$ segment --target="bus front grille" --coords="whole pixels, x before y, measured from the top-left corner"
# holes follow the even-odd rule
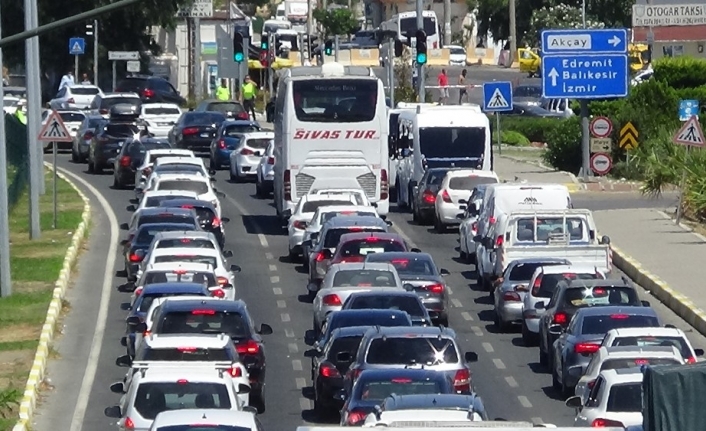
[[[315,180],[315,177],[302,173],[298,173],[295,178],[296,184],[296,188],[297,198],[308,194]]]
[[[369,172],[365,174],[361,175],[356,178],[361,188],[366,194],[367,198],[373,198],[376,196],[377,180],[374,174]]]

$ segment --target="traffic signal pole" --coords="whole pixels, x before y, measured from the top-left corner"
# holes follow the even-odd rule
[[[419,90],[418,88],[419,102],[421,103],[425,103],[425,81],[424,64],[420,64],[418,61],[418,82]],[[418,31],[424,31],[423,12],[423,0],[416,0],[416,13],[417,27]]]
[[[339,61],[339,35],[335,35],[334,42],[334,61],[337,62]]]
[[[395,98],[394,91],[395,87],[394,80],[394,70],[395,48],[394,39],[390,38],[388,41],[388,59],[387,63],[388,69],[388,81],[390,104],[390,108],[395,108]]]

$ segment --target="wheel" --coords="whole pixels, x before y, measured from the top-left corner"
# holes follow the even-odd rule
[[[551,371],[552,377],[552,385],[555,390],[560,391],[562,390],[562,384],[559,380],[555,370],[553,367]]]
[[[266,410],[265,398],[264,391],[264,384],[261,388],[260,393],[256,395],[254,402],[254,407],[256,407],[258,415],[259,414],[263,414]]]
[[[503,333],[507,331],[508,324],[501,319],[500,315],[496,312],[495,313],[495,325],[497,329],[500,333]]]
[[[414,222],[418,224],[422,224],[420,222],[420,216],[418,211],[416,207],[412,209],[413,219]]]
[[[113,183],[113,188],[116,189],[122,189],[123,187],[120,183],[115,175],[114,174]]]
[[[103,167],[97,163],[94,162],[94,164],[93,173],[98,174],[102,174],[103,172]]]
[[[537,339],[536,335],[530,332],[527,327],[524,323],[524,321],[523,321],[521,330],[523,343],[526,347],[530,347],[538,345],[537,344]]]
[[[441,314],[438,320],[438,322],[440,326],[449,327],[448,316],[446,313],[442,313],[444,314]]]
[[[545,351],[544,353],[540,345],[539,352],[539,362],[541,366],[547,367],[549,363],[548,356],[548,355]]]
[[[212,158],[210,158],[209,161],[209,170],[217,170],[217,168]]]
[[[231,182],[235,182],[237,181],[236,177],[233,173],[232,170],[229,170],[229,177]]]
[[[298,261],[299,255],[292,250],[290,249],[288,249],[288,260],[293,263]]]
[[[435,216],[434,221],[434,228],[437,233],[443,233],[446,231],[446,227],[442,224],[438,217],[439,216]]]
[[[462,247],[459,244],[459,257],[462,262],[467,262],[468,260],[468,255],[467,253],[463,251]]]
[[[572,395],[571,392],[572,392],[572,388],[567,386],[565,377],[566,375],[566,371],[563,367],[563,365],[562,364],[562,368],[561,389],[562,397],[567,398]]]
[[[79,158],[78,155],[72,147],[71,157],[71,161],[74,163],[78,163],[79,162]]]
[[[89,173],[94,174],[95,172],[95,165],[89,158],[88,161],[88,167],[87,169]]]
[[[407,204],[406,206],[409,212],[413,209],[413,189],[412,184],[408,184],[407,199]]]
[[[258,181],[256,184],[256,196],[260,198],[265,198],[267,195],[263,189],[262,188],[260,183]]]
[[[319,324],[317,322],[315,318],[313,318],[312,321],[312,326],[315,338],[319,338],[321,335],[321,328]]]

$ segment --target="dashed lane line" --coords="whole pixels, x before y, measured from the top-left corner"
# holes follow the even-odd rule
[[[307,383],[305,378],[297,377],[295,380],[297,389],[301,389],[307,386]]]
[[[508,384],[511,388],[515,388],[519,387],[519,385],[517,381],[512,376],[509,376],[505,377],[505,379]]]
[[[280,282],[280,277],[278,276],[272,276],[271,275],[270,280],[272,284],[276,284]]]
[[[501,359],[497,358],[492,360],[497,369],[502,369],[500,370],[506,369],[506,367],[504,363]]]
[[[291,320],[291,318],[289,314],[287,313],[282,313],[281,316],[281,321],[284,322],[290,322]]]
[[[288,338],[294,338],[295,336],[295,334],[293,330],[291,329],[285,329],[285,336]]]
[[[298,359],[294,359],[296,360],[292,360],[292,366],[294,371],[301,371],[303,370],[302,361]]]
[[[272,289],[274,294],[277,295],[282,295],[283,293],[282,289],[278,287],[273,287]]]
[[[462,308],[463,306],[463,305],[459,299],[455,298],[454,297],[451,301],[452,305],[457,308]]]
[[[274,258],[273,254],[269,252],[265,253],[265,256],[267,260],[273,260]]]
[[[280,308],[286,308],[287,306],[286,301],[282,300],[277,300],[277,307]]]
[[[474,335],[475,335],[479,337],[483,336],[483,332],[481,328],[477,326],[472,326],[470,329],[473,331]]]
[[[295,343],[289,343],[288,345],[288,349],[290,353],[298,353],[299,349],[298,345]]]
[[[483,341],[482,346],[487,353],[493,353],[494,351],[494,349],[490,342],[484,342]]]
[[[311,410],[312,406],[311,405],[311,400],[307,399],[302,397],[302,398],[299,399],[300,407],[302,411],[306,411]]]
[[[526,408],[532,408],[533,406],[527,397],[523,395],[521,395],[517,397],[521,405]]]
[[[448,294],[451,295],[453,294],[453,292],[452,288],[451,288],[447,286],[447,288],[446,289]]]
[[[461,317],[462,316],[464,320],[469,321],[473,321],[474,319],[472,315],[468,312],[465,311],[461,313]]]
[[[535,424],[544,424],[544,422],[542,418],[540,417],[534,417],[530,420]]]
[[[277,266],[273,264],[270,264],[269,267],[269,271],[274,272],[278,271],[277,270]]]
[[[260,233],[257,234],[262,247],[264,248],[268,248],[269,246],[268,242],[264,234]]]

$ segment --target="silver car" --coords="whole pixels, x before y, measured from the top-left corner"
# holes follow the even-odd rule
[[[77,163],[82,163],[86,161],[88,156],[91,140],[92,140],[97,127],[106,120],[101,115],[87,115],[79,126],[75,136],[73,136],[72,149],[72,162]]]
[[[274,139],[274,132],[259,131],[255,132],[243,133],[236,147],[230,154],[230,178],[236,181],[251,177],[256,174],[256,170],[265,151],[268,146]]]
[[[328,205],[317,208],[305,230],[303,236],[303,242],[313,239],[311,235],[318,236],[324,224],[329,220],[335,217],[342,216],[366,216],[379,217],[376,211],[373,207],[356,205]],[[309,248],[302,245],[302,254],[305,260],[308,265]]]
[[[403,291],[402,283],[394,266],[388,263],[347,263],[331,265],[322,282],[321,287],[313,301],[314,319],[314,333],[319,333],[328,315],[332,312],[341,310],[343,304],[352,293],[382,288]]]
[[[256,195],[259,197],[265,197],[273,192],[274,170],[275,159],[274,154],[274,143],[272,140],[268,145],[264,154],[261,158],[257,168],[256,191]]]

